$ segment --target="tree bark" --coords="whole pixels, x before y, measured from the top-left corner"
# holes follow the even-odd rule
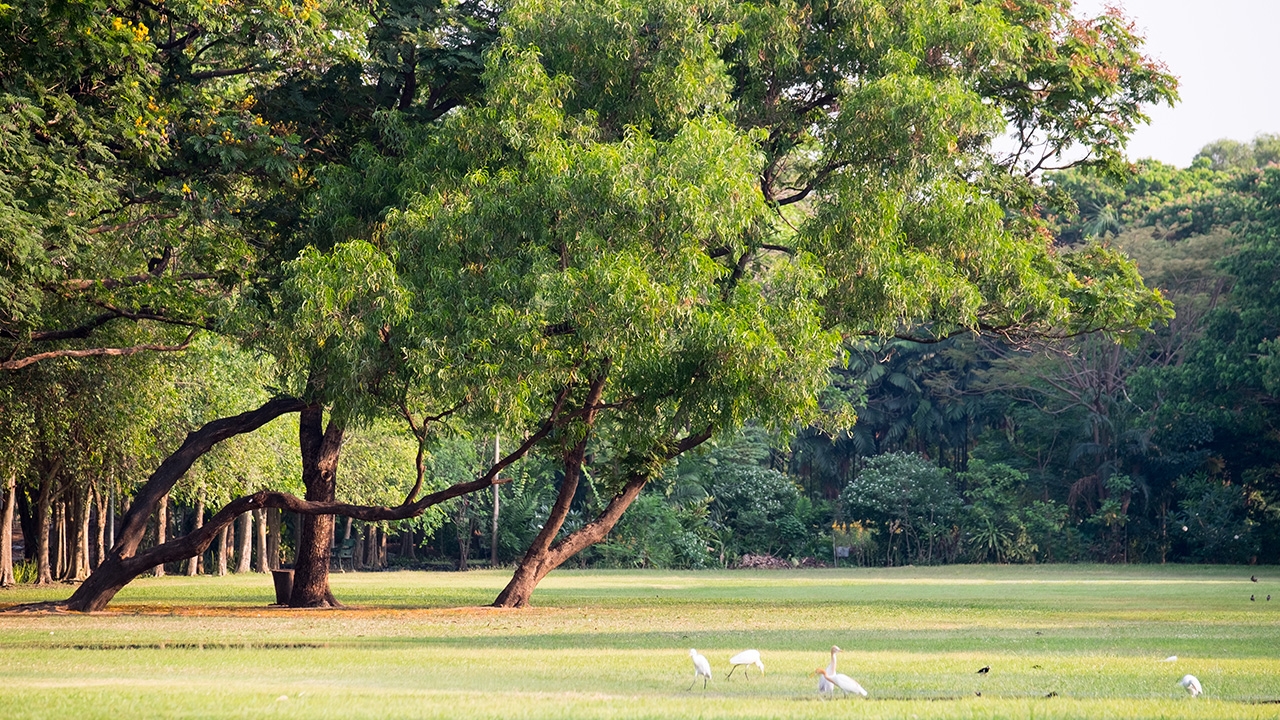
[[[281,511],[277,508],[266,508],[267,518],[267,548],[266,553],[268,570],[280,570],[280,554],[282,525],[281,520]]]
[[[200,530],[203,526],[204,504],[203,492],[197,496],[197,501],[193,516],[193,532]],[[187,558],[187,576],[197,576],[201,570],[203,554],[202,552],[193,555]]]
[[[526,607],[538,583],[550,572],[578,553],[605,538],[650,479],[646,476],[633,475],[613,497],[599,516],[578,530],[552,544],[552,541],[562,525],[578,481],[585,444],[585,438],[566,462],[566,478],[548,521],[520,562],[511,580],[492,604],[496,607]],[[677,443],[667,457],[672,458],[697,446],[709,439],[713,430],[709,428],[698,434],[689,436]],[[577,465],[570,488],[569,469]],[[557,512],[563,504],[563,512]]]
[[[401,528],[400,545],[400,558],[407,560],[416,560],[416,550],[415,529],[412,524],[404,523]]]
[[[15,584],[12,547],[14,510],[17,502],[16,483],[16,472],[11,471],[4,490],[4,497],[3,514],[0,518],[0,587],[7,587]]]
[[[227,553],[228,537],[230,525],[221,528],[219,532],[215,552],[216,552],[217,572],[216,574],[221,577],[227,575],[228,570]]]
[[[75,513],[72,524],[71,539],[75,546],[73,551],[70,572],[71,579],[79,581],[87,577],[90,571],[89,564],[89,528],[91,503],[89,489],[86,485],[75,497],[75,502],[69,504],[69,508],[73,508]]]
[[[160,498],[156,512],[156,545],[163,545],[167,540],[168,506],[169,496],[166,494]],[[154,570],[154,577],[163,577],[165,574],[164,564],[159,564]]]
[[[97,518],[94,556],[93,561],[93,569],[97,568],[104,560],[106,551],[106,539],[109,505],[108,498],[104,497],[100,485],[94,490],[95,508]]]
[[[264,573],[268,571],[267,554],[267,534],[266,511],[262,509],[253,510],[255,534],[255,559],[254,570],[259,573]]]
[[[238,544],[237,553],[237,562],[235,571],[237,574],[251,572],[252,542],[252,518],[251,513],[243,513],[237,523],[238,527],[236,532]]]
[[[299,420],[299,446],[303,468],[303,482],[306,489],[305,500],[320,502],[334,502],[336,495],[336,473],[345,429],[344,424],[331,418],[326,428],[323,424],[323,408],[315,404],[301,410]],[[290,603],[290,607],[336,607],[341,606],[329,590],[328,580],[335,519],[330,515],[307,515],[303,517],[294,568],[294,583]]]
[[[496,485],[493,488],[493,502],[491,524],[491,533],[490,542],[491,546],[490,561],[490,567],[498,567],[499,536],[500,490],[500,486]],[[494,458],[495,464],[500,456],[500,436],[495,434],[494,443]]]
[[[36,506],[36,532],[35,537],[37,569],[37,584],[51,584],[53,580],[53,571],[51,566],[50,547],[50,535],[52,527],[52,512],[53,476],[57,469],[51,469],[41,474],[38,496]],[[61,464],[55,463],[55,468]]]

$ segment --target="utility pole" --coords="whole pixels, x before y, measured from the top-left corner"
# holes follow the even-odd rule
[[[494,484],[492,488],[493,492],[493,504],[491,538],[491,567],[496,567],[498,563],[498,532],[499,520],[500,484]],[[495,466],[500,461],[500,435],[495,433],[493,462]]]

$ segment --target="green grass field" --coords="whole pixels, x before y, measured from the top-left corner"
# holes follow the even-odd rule
[[[301,611],[270,608],[271,580],[265,576],[142,579],[124,590],[107,612],[94,615],[0,613],[0,717],[32,718],[235,717],[358,718],[846,718],[1278,718],[1280,706],[1280,568],[1051,566],[951,568],[726,572],[563,571],[542,583],[531,609],[515,611],[484,608],[508,578],[504,572],[338,574],[331,584],[347,610]],[[868,688],[870,699],[820,699],[812,670],[825,665],[830,645],[841,645],[840,669]],[[725,679],[730,654],[752,646],[763,653],[767,675]],[[0,590],[0,605],[67,596],[69,587]],[[690,646],[709,657],[716,675],[708,690],[686,690],[693,676]],[[1207,694],[1193,701],[1175,682],[1188,672],[1199,676]]]

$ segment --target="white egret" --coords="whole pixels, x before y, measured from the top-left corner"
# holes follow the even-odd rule
[[[764,669],[759,651],[754,649],[750,649],[741,652],[730,658],[731,670],[727,677],[731,677],[736,667],[741,666],[749,666],[753,664],[759,668],[762,675],[764,674]],[[747,668],[744,667],[744,675],[747,675]]]
[[[831,656],[830,662],[826,669],[826,673],[830,675],[836,674],[837,658],[837,654],[842,650],[837,646],[833,645],[830,652]],[[834,687],[823,675],[819,675],[818,688],[818,693],[834,693]]]
[[[1180,680],[1178,684],[1185,688],[1192,697],[1196,697],[1203,693],[1202,687],[1198,679],[1194,675],[1187,674]]]
[[[866,690],[856,681],[847,675],[839,673],[832,675],[827,673],[825,669],[815,669],[815,673],[820,675],[835,687],[839,688],[846,694],[856,694],[865,698],[869,695]]]
[[[697,677],[703,677],[704,681],[704,690],[707,685],[707,681],[711,679],[712,675],[710,664],[706,657],[691,648],[689,653],[695,669],[695,677],[688,689],[691,690],[696,683]]]

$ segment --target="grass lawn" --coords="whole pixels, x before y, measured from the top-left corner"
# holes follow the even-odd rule
[[[273,594],[268,576],[141,579],[124,590],[107,612],[93,615],[0,614],[0,718],[262,717],[339,718],[879,718],[1280,718],[1280,567],[955,566],[942,568],[719,572],[563,571],[553,574],[535,593],[536,608],[514,611],[486,608],[508,577],[505,572],[337,574],[332,579],[333,590],[349,610],[305,611],[267,608]],[[819,699],[812,670],[825,665],[831,644],[843,647],[839,668],[869,689],[870,699]],[[766,675],[726,679],[729,655],[750,647],[762,651]],[[693,677],[690,646],[709,657],[716,675],[708,690],[686,690]],[[0,590],[0,605],[67,596],[65,587]],[[1200,677],[1206,696],[1192,700],[1175,682],[1188,672]]]

